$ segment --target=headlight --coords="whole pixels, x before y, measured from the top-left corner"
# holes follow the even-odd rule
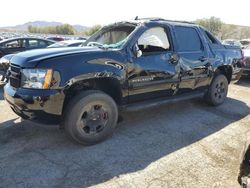
[[[24,69],[22,70],[21,81],[21,85],[23,88],[27,88],[44,89],[49,89],[50,87],[52,76],[53,72],[52,69]]]

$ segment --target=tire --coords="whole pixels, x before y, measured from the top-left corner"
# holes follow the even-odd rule
[[[71,100],[67,106],[64,115],[65,115],[64,124],[65,129],[67,134],[74,140],[79,143],[85,145],[90,145],[98,143],[106,139],[113,134],[115,128],[117,123],[118,117],[118,111],[117,106],[115,102],[111,97],[104,93],[100,91],[94,90],[88,90],[80,93]]]
[[[217,106],[222,104],[225,100],[227,96],[228,90],[228,81],[226,77],[222,74],[217,74],[212,81],[206,94],[205,95],[205,99],[210,105]]]

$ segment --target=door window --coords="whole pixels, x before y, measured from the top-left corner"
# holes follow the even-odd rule
[[[170,45],[168,37],[166,32],[164,28],[160,27],[155,27],[150,29],[149,29],[142,34],[138,40],[138,44],[139,48],[142,52],[143,55],[150,53],[150,54],[153,53],[162,52],[166,51],[170,49]]]
[[[190,27],[178,26],[174,28],[176,29],[175,30],[176,38],[178,46],[179,52],[185,52],[196,51],[200,51],[202,50],[202,46],[200,38],[197,31],[194,28]]]
[[[6,42],[3,46],[3,48],[20,48],[21,46],[21,40],[12,40],[14,41]]]
[[[38,40],[34,39],[30,39],[29,41],[28,39],[29,47],[30,48],[35,48],[39,47],[39,43]]]

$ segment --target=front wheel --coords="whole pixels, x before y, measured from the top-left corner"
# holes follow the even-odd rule
[[[65,114],[65,121],[64,123],[65,129],[69,136],[79,143],[82,144],[89,145],[94,144],[100,142],[104,140],[112,134],[116,126],[118,117],[118,111],[117,106],[114,100],[110,96],[100,91],[90,90],[88,91],[84,91],[80,93],[75,97],[72,100],[68,105]]]
[[[205,100],[210,104],[214,106],[217,106],[222,104],[225,100],[227,96],[228,90],[228,82],[227,78],[223,75],[221,74],[219,74],[215,76],[206,94],[205,95]]]

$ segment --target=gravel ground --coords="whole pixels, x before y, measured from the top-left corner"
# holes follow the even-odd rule
[[[113,137],[100,144],[88,147],[81,146],[67,139],[65,133],[56,126],[50,126],[23,121],[14,114],[3,99],[1,87],[0,90],[0,187],[87,187],[91,186],[96,187],[200,187],[238,187],[237,178],[240,163],[239,158],[246,140],[246,134],[250,132],[250,97],[250,81],[246,80],[230,86],[228,100],[220,107],[209,107],[200,99],[168,105],[136,112],[124,114],[124,120],[119,124]]]

